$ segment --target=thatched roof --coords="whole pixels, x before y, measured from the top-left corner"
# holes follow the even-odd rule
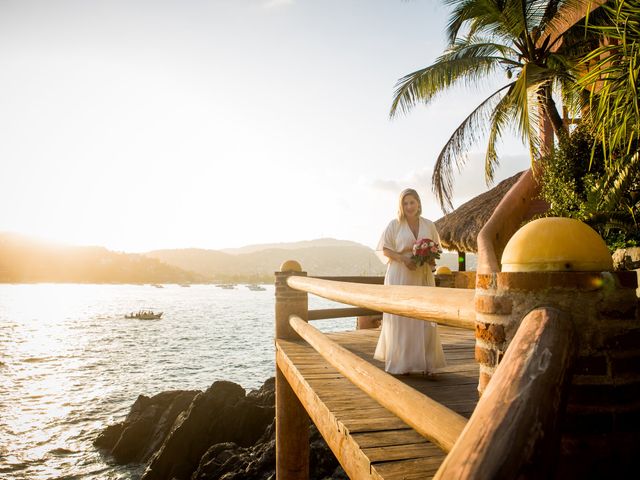
[[[488,220],[500,201],[518,179],[523,172],[521,172],[504,180],[494,187],[463,204],[452,212],[439,219],[435,223],[444,249],[463,252],[477,252],[477,237],[479,232]]]

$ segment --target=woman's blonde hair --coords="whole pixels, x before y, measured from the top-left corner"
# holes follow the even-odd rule
[[[399,222],[405,220],[405,217],[403,207],[403,202],[405,197],[410,195],[416,199],[418,203],[418,210],[417,215],[420,216],[422,212],[422,206],[420,197],[415,189],[407,188],[400,193],[398,207],[398,212],[397,214]]]

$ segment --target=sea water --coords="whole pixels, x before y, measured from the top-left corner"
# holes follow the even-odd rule
[[[0,285],[0,478],[21,480],[54,479],[136,479],[142,474],[139,468],[116,466],[93,447],[92,442],[105,426],[123,420],[139,394],[151,396],[167,389],[206,389],[216,380],[231,380],[250,390],[258,387],[274,373],[274,286],[266,285],[266,291],[251,291],[244,284],[228,290],[209,285],[184,286],[52,284],[6,285]],[[355,320],[351,318],[314,322],[322,331],[353,330]],[[163,313],[161,320],[125,319],[125,313],[148,308]],[[339,305],[310,295],[309,308],[328,308]]]

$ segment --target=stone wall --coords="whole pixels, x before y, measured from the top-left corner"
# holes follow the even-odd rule
[[[569,475],[576,479],[576,467],[591,479],[594,473],[606,474],[607,464],[615,459],[620,465],[630,461],[640,453],[640,318],[638,314],[637,280],[635,272],[544,272],[510,273],[478,274],[476,286],[476,359],[480,365],[478,391],[482,393],[509,345],[523,317],[534,308],[542,306],[555,307],[571,315],[579,337],[578,356],[574,371],[563,427],[561,471],[573,461]]]
[[[466,271],[462,272],[454,271],[450,274],[440,275],[435,275],[436,286],[454,288],[466,288],[471,289],[475,288],[476,275],[476,271]]]

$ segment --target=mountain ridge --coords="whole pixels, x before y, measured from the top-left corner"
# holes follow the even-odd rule
[[[217,250],[200,248],[160,249],[142,253],[115,252],[100,246],[72,246],[49,242],[19,234],[0,232],[0,282],[21,283],[44,282],[103,283],[196,283],[233,282],[272,283],[276,272],[285,260],[296,260],[310,276],[383,276],[386,268],[371,248],[353,241],[328,238],[290,242],[259,244],[230,249]],[[457,269],[457,254],[445,252],[437,264],[447,266],[453,270]],[[470,270],[474,268],[475,258],[469,255],[467,265]]]

